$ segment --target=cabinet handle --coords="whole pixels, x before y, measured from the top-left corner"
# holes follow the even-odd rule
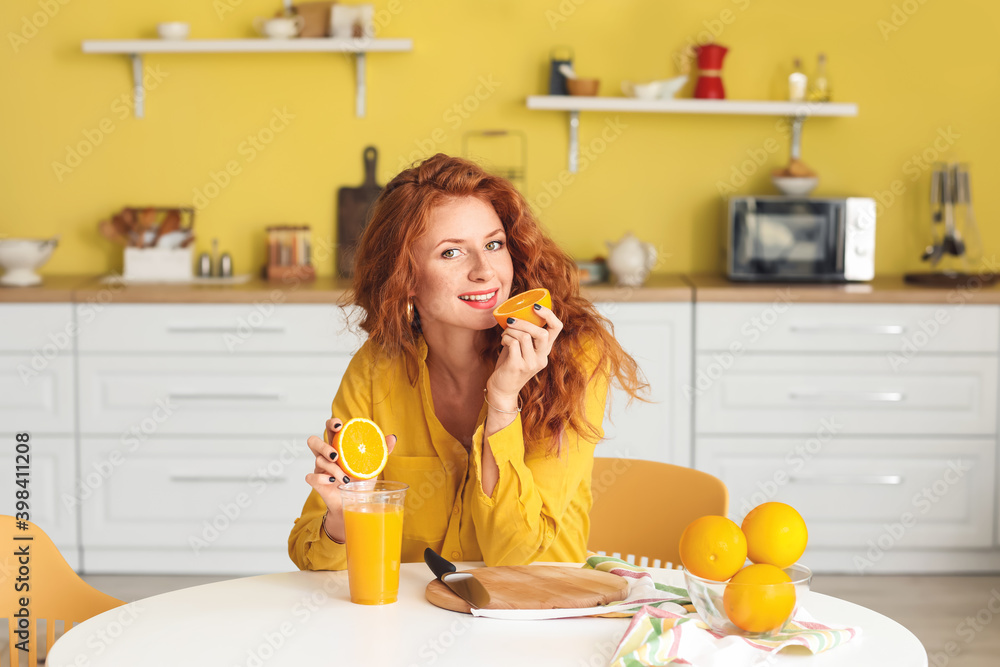
[[[903,483],[904,479],[901,475],[831,475],[827,476],[803,477],[789,477],[789,481],[793,483],[826,484],[854,484],[877,485],[899,485]]]
[[[841,392],[829,391],[807,392],[797,392],[793,391],[788,394],[790,399],[795,400],[817,400],[830,399],[851,400],[867,402],[900,402],[905,400],[905,395],[900,392]]]
[[[867,334],[900,335],[906,332],[906,327],[899,325],[873,325],[869,326],[861,325],[790,325],[789,330],[796,333],[848,333]]]
[[[167,393],[170,399],[187,400],[270,400],[279,401],[283,399],[284,394],[276,392],[252,392],[234,393],[222,392],[218,393],[198,392],[185,392],[180,391]]]
[[[229,333],[234,335],[239,333],[237,327],[230,325],[219,325],[215,326],[211,325],[193,324],[167,324],[167,331],[171,333]],[[255,333],[259,332],[270,333],[284,333],[288,328],[284,325],[262,325],[250,328],[250,330]]]
[[[219,475],[171,475],[169,479],[172,482],[194,482],[198,483],[203,482],[246,482],[249,478],[246,476],[239,476],[233,475],[229,476]],[[263,477],[259,478],[253,478],[266,482],[284,482],[288,479],[284,477]]]

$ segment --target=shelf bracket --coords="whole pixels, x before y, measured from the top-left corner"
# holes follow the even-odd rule
[[[133,82],[134,98],[134,117],[141,120],[144,116],[145,91],[143,81],[143,61],[142,54],[138,53],[131,53],[129,56],[131,61]]]
[[[792,132],[790,144],[790,157],[797,160],[801,159],[801,146],[803,125],[806,117],[805,115],[795,115],[790,118],[792,126]]]
[[[579,164],[579,136],[580,114],[579,110],[571,110],[569,113],[569,138],[568,161],[568,168],[571,173],[577,173]]]
[[[366,114],[366,54],[362,52],[355,53],[356,79],[356,117],[360,118],[364,118]]]

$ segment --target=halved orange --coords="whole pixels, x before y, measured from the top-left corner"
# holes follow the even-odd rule
[[[362,480],[374,478],[384,469],[388,458],[388,449],[383,432],[373,421],[363,418],[353,418],[346,422],[340,430],[334,434],[332,445],[339,453],[337,464],[352,478]]]
[[[507,319],[511,317],[527,321],[538,326],[545,326],[546,322],[536,312],[533,307],[536,302],[551,310],[552,303],[549,291],[544,288],[535,288],[524,292],[507,300],[493,311],[494,316],[497,321],[505,330],[508,326]]]

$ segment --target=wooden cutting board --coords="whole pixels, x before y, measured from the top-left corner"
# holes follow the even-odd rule
[[[625,599],[628,593],[628,583],[626,579],[614,574],[576,567],[531,565],[533,566],[505,566],[478,568],[462,571],[472,573],[484,586],[491,595],[490,609],[564,609],[596,606]],[[454,593],[441,582],[435,579],[428,584],[425,594],[427,600],[436,606],[458,612],[471,613],[470,605]]]
[[[376,183],[376,166],[378,154],[376,147],[368,146],[363,153],[365,180],[359,187],[341,187],[338,192],[337,209],[337,270],[340,277],[353,277],[354,257],[358,241],[368,221],[372,205],[384,188]]]

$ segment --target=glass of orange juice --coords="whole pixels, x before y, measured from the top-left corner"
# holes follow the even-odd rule
[[[351,601],[358,604],[375,605],[389,604],[397,601],[401,555],[402,532],[404,508],[403,504],[408,485],[398,482],[372,479],[340,485],[345,523],[347,562]]]

